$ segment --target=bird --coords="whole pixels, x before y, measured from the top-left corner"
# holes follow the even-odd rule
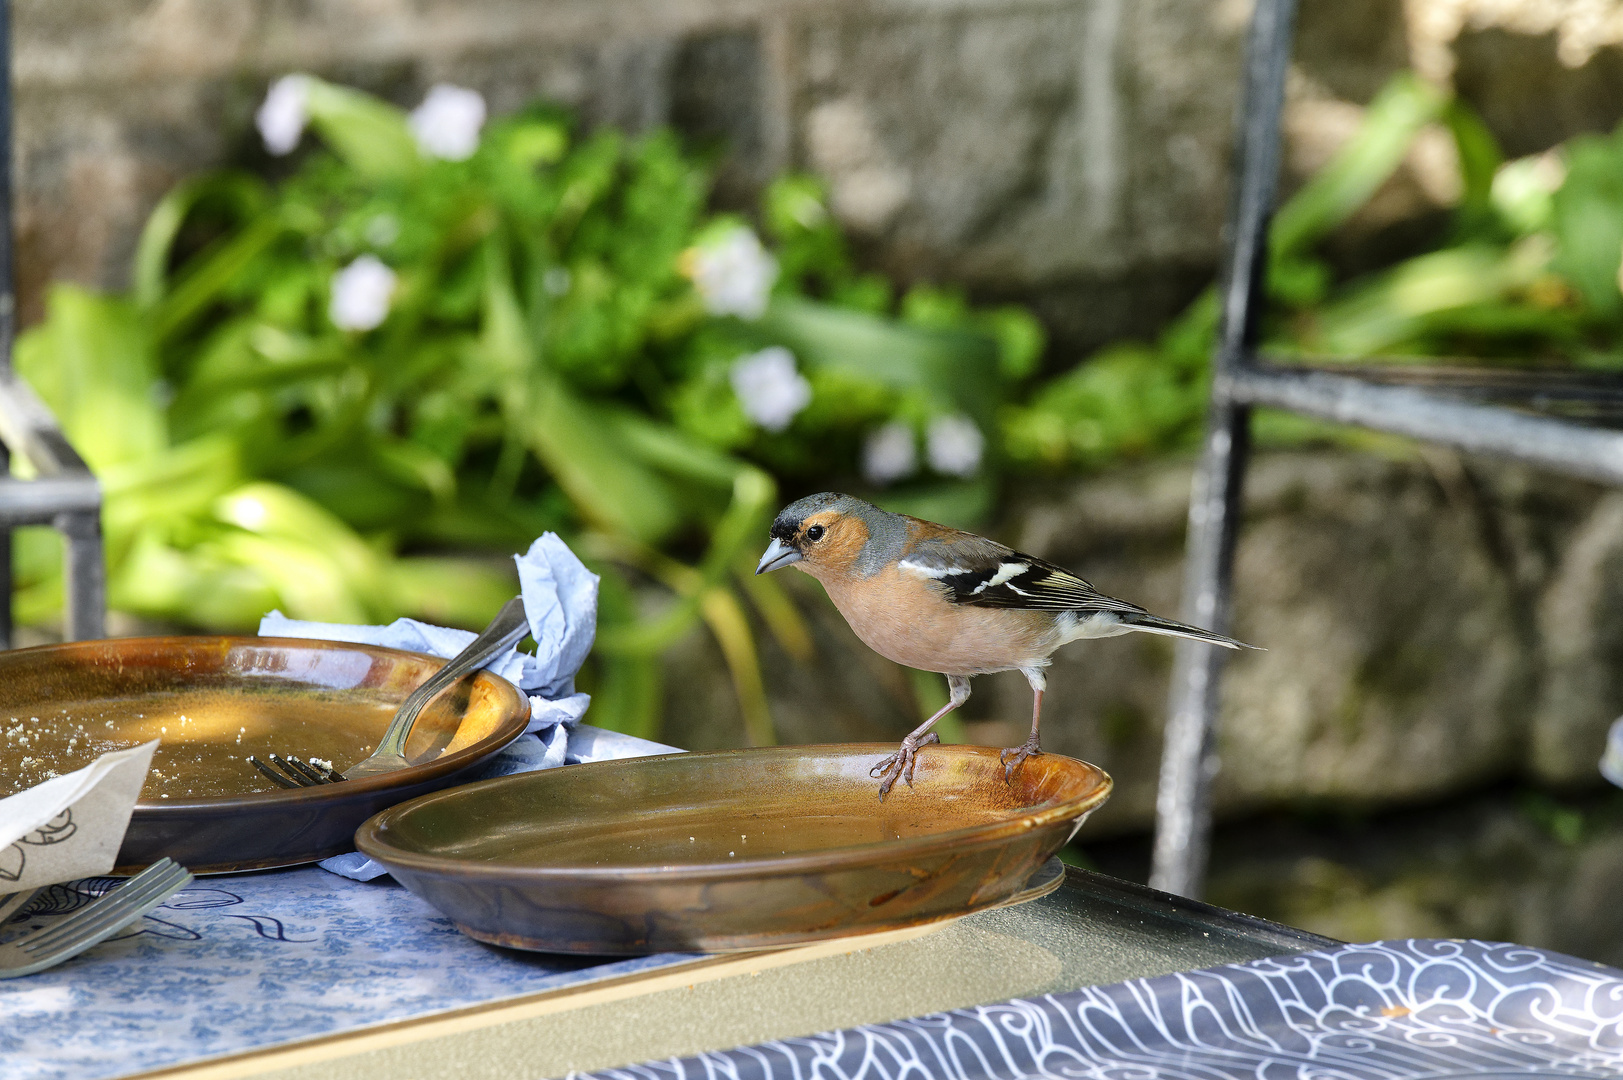
[[[873,766],[870,775],[880,780],[879,796],[882,801],[900,777],[910,788],[919,748],[941,741],[931,728],[969,699],[972,676],[1018,669],[1030,683],[1034,698],[1031,733],[1023,745],[1000,752],[1006,782],[1023,761],[1040,753],[1039,732],[1048,665],[1054,652],[1067,642],[1139,632],[1187,638],[1231,649],[1256,648],[1233,638],[1152,614],[1141,606],[1100,593],[1089,582],[1063,568],[984,537],[881,508],[848,494],[825,492],[804,497],[783,508],[770,527],[770,543],[755,569],[758,576],[791,565],[817,579],[857,636],[879,654],[903,666],[944,674],[949,688],[949,702],[904,738],[897,752]]]

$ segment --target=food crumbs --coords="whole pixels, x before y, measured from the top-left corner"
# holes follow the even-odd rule
[[[1381,1009],[1381,1016],[1390,1018],[1406,1016],[1410,1014],[1412,1010],[1410,1008],[1402,1006],[1391,1006]]]

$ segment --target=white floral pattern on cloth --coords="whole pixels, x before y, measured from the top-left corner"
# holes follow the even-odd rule
[[[1366,944],[1144,979],[737,1049],[602,1071],[592,1080],[1022,1080],[1041,1077],[1177,1080],[1303,1079],[1372,1080],[1451,1076],[1623,1076],[1623,971],[1529,947],[1473,941],[1407,940]]]
[[[0,980],[0,1080],[91,1080],[124,1076],[475,1006],[703,959],[699,955],[671,953],[625,959],[587,960],[490,948],[459,933],[448,918],[394,883],[357,884],[309,867],[199,879],[146,916],[89,952],[59,967],[23,979]],[[120,882],[105,877],[51,887],[31,902],[11,925],[41,924],[79,908]]]

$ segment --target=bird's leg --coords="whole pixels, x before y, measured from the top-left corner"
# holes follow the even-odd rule
[[[911,788],[917,751],[921,746],[940,742],[939,736],[930,730],[943,716],[961,706],[970,697],[970,682],[967,676],[948,675],[950,701],[926,721],[904,738],[898,751],[874,766],[869,775],[881,779],[879,794],[881,802],[900,776]]]
[[[1012,782],[1013,770],[1028,757],[1040,754],[1039,737],[1041,706],[1046,686],[1046,677],[1040,668],[1025,668],[1021,671],[1027,678],[1033,690],[1034,701],[1032,727],[1029,737],[1020,747],[1005,749],[1000,754],[1000,760],[1004,765],[1006,782]]]

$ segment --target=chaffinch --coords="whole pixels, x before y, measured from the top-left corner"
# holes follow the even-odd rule
[[[900,777],[910,785],[919,747],[940,741],[930,728],[969,698],[971,676],[1007,670],[1020,670],[1034,690],[1033,727],[1024,745],[1001,752],[1007,780],[1027,757],[1038,754],[1041,706],[1052,652],[1076,639],[1111,637],[1134,631],[1189,638],[1230,648],[1253,647],[1194,626],[1158,617],[1136,605],[1104,595],[1086,581],[1057,566],[982,537],[909,516],[887,512],[861,499],[839,493],[821,493],[800,499],[780,512],[770,530],[771,542],[756,568],[757,575],[792,565],[818,579],[858,637],[882,656],[908,667],[945,674],[950,692],[948,704],[903,739],[899,750],[873,767],[882,800]]]

